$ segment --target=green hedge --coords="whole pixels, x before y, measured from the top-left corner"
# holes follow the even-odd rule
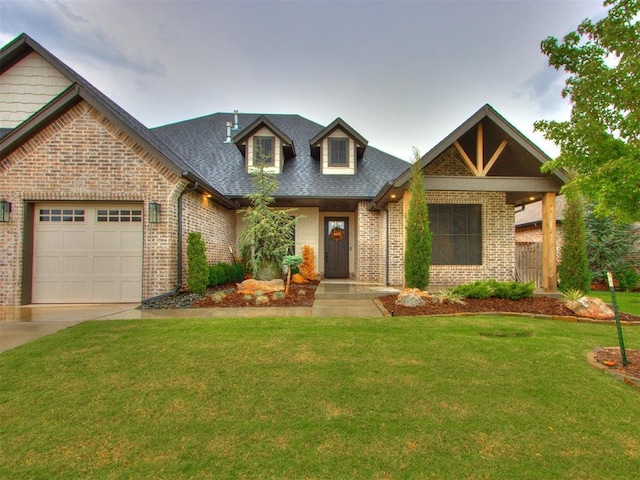
[[[244,266],[240,263],[229,264],[229,263],[220,262],[219,264],[209,266],[209,273],[208,280],[209,286],[214,286],[236,282],[240,282],[244,280],[245,272]]]
[[[475,299],[498,298],[516,300],[531,297],[535,288],[533,283],[509,282],[500,282],[493,280],[478,281],[468,284],[460,285],[454,288],[453,292],[466,298]]]

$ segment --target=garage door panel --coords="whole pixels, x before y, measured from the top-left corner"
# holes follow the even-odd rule
[[[64,239],[63,232],[58,230],[54,231],[47,231],[41,230],[35,238],[34,244],[34,248],[38,251],[42,252],[54,250],[54,251],[59,250],[63,248]]]
[[[89,232],[83,231],[64,231],[62,236],[63,238],[62,250],[85,250],[91,248],[91,237]],[[73,227],[77,227],[77,223]]]
[[[63,267],[61,273],[66,276],[76,275],[80,275],[84,276],[90,274],[91,274],[90,255],[82,255],[66,256],[62,257],[62,263]]]
[[[84,205],[36,204],[34,225],[33,303],[42,303],[139,302],[142,298],[142,249],[143,239],[141,207],[132,205],[106,205],[100,204]]]

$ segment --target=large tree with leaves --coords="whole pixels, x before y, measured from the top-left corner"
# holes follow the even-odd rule
[[[256,153],[257,160],[255,168],[252,173],[255,192],[246,196],[251,201],[251,205],[244,210],[243,220],[247,223],[240,235],[239,244],[245,263],[256,279],[263,280],[269,280],[282,276],[282,265],[284,257],[290,252],[294,241],[294,227],[297,219],[291,213],[296,209],[275,210],[271,207],[275,200],[272,195],[278,188],[278,183],[276,175],[266,171],[264,166],[268,159],[259,149]]]
[[[425,188],[423,176],[418,164],[420,157],[419,151],[415,146],[413,150],[414,162],[412,166],[412,174],[409,190],[411,194],[406,224],[406,242],[404,262],[405,282],[405,287],[424,289],[429,283],[431,256],[432,247]]]
[[[562,96],[570,99],[572,109],[569,121],[537,121],[535,127],[562,149],[559,157],[545,165],[546,172],[565,167],[574,176],[567,188],[580,191],[595,204],[597,213],[610,215],[622,222],[640,221],[640,0],[605,0],[603,5],[609,10],[601,21],[584,20],[577,29],[566,35],[561,42],[551,36],[541,43],[542,52],[549,57],[549,64],[559,70],[563,70],[568,74]]]

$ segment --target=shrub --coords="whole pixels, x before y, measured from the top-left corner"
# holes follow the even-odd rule
[[[585,296],[585,292],[579,289],[568,289],[564,291],[563,290],[562,297],[563,301],[567,302],[576,301]]]
[[[206,247],[200,232],[192,232],[188,234],[187,255],[188,264],[187,281],[187,286],[190,291],[201,295],[206,292],[208,280],[208,266],[206,256]]]
[[[563,221],[564,240],[561,249],[561,262],[558,269],[561,290],[576,289],[587,291],[591,283],[591,273],[589,269],[589,265],[586,247],[586,236],[584,216],[584,211],[580,197],[575,193],[567,193],[565,196],[566,201],[564,211],[564,223]]]
[[[493,292],[491,296],[494,297],[504,299],[517,300],[531,297],[535,288],[533,282],[528,283],[514,282],[498,282],[494,280],[489,280],[488,283]]]
[[[499,282],[492,279],[487,281],[476,281],[472,283],[457,286],[453,289],[453,293],[471,299],[484,299],[492,297],[506,299],[517,300],[531,297],[534,291],[535,287],[533,283],[509,282]]]
[[[316,270],[315,259],[315,255],[314,251],[312,247],[308,245],[304,245],[302,248],[302,263],[299,268],[299,273],[304,277],[309,280],[315,280],[317,276]],[[292,270],[292,274],[297,273]]]
[[[241,282],[244,278],[245,271],[244,266],[240,263],[231,264],[220,262],[216,264],[208,267],[208,279],[210,287],[234,282]]]
[[[469,284],[460,285],[456,286],[453,290],[454,293],[460,295],[465,298],[474,299],[485,299],[491,297],[492,293],[492,290],[486,282],[481,281],[477,281]]]
[[[627,292],[631,292],[637,290],[639,286],[640,282],[640,275],[633,267],[628,267],[623,269],[619,269],[614,275],[618,283],[618,288],[623,291]]]
[[[420,153],[418,149],[413,147],[414,160],[410,185],[411,197],[409,203],[406,226],[406,241],[404,265],[405,275],[405,287],[414,288],[424,289],[429,283],[432,244],[423,174],[419,168]]]

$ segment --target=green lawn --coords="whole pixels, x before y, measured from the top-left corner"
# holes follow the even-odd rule
[[[24,479],[53,478],[203,478],[474,479],[637,479],[640,469],[640,392],[587,365],[584,355],[595,346],[616,346],[616,327],[525,318],[484,316],[445,318],[324,319],[309,318],[152,320],[88,322],[0,354],[0,478]],[[640,348],[640,328],[625,327],[627,348]]]
[[[632,292],[616,292],[615,295],[618,303],[619,311],[622,312],[640,316],[640,293]],[[602,299],[607,303],[611,303],[612,299],[609,291],[592,291],[588,294]]]

